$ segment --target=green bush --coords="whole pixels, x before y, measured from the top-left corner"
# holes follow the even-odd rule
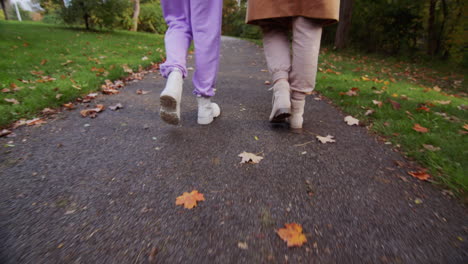
[[[51,12],[44,14],[42,21],[43,22],[49,24],[63,24],[64,22],[62,17],[60,14],[60,13],[53,11],[55,12]]]
[[[244,3],[239,6],[236,0],[225,0],[223,7],[223,15],[222,34],[224,35],[240,37],[244,38],[257,39],[263,38],[262,36],[260,28],[256,26],[248,25],[245,23],[246,13],[246,4]]]
[[[32,19],[29,12],[25,10],[21,9],[21,8],[18,4],[18,9],[21,17],[23,21],[32,21]],[[10,20],[18,20],[17,14],[14,5],[13,5],[6,11],[8,12],[8,16]]]
[[[142,4],[140,8],[138,31],[153,32],[153,33],[164,34],[167,28],[163,15],[161,6],[158,0],[157,2]]]

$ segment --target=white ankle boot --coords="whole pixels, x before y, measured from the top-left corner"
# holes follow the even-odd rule
[[[202,125],[206,125],[212,123],[213,119],[219,116],[221,111],[219,106],[215,103],[212,103],[210,98],[201,97],[197,97],[198,107],[198,121],[197,119],[198,124]]]
[[[182,73],[178,70],[173,70],[168,76],[165,89],[162,92],[160,96],[160,106],[161,104],[160,112],[160,116],[162,120],[170,124],[175,125],[179,124],[180,120],[180,105],[182,94],[183,82],[183,78]]]
[[[299,100],[291,98],[291,115],[289,119],[291,131],[292,130],[295,132],[300,132],[302,131],[303,121],[303,116],[305,103],[305,99]]]
[[[290,99],[291,93],[289,83],[286,81],[277,81],[273,87],[272,111],[270,115],[269,119],[271,123],[278,123],[285,122],[290,115],[291,109],[291,103]]]

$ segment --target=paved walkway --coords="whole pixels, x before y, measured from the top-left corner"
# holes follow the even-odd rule
[[[156,263],[468,263],[468,216],[466,208],[430,184],[413,179],[393,161],[404,159],[385,145],[379,142],[362,127],[349,127],[343,121],[344,115],[324,101],[309,100],[306,107],[305,128],[312,133],[335,136],[337,143],[321,145],[309,132],[299,135],[290,133],[286,127],[272,127],[267,120],[270,108],[271,94],[264,82],[268,77],[261,49],[245,41],[223,38],[222,59],[217,100],[222,109],[222,116],[210,126],[196,125],[196,100],[191,94],[192,84],[187,80],[182,103],[182,127],[165,125],[158,117],[158,99],[164,80],[156,74],[149,75],[142,81],[128,85],[119,95],[98,97],[93,103],[100,102],[107,106],[120,102],[125,107],[117,112],[106,110],[94,119],[82,118],[77,110],[63,113],[43,126],[17,129],[13,149],[2,146],[12,139],[1,138],[0,161],[0,263],[149,263],[149,255],[153,255]],[[308,241],[302,248],[289,249],[274,231],[289,222],[296,222],[302,225]],[[176,197],[194,188],[205,194],[206,200],[190,211],[174,204]],[[237,155],[244,151],[261,154],[265,158],[258,164],[241,164]],[[151,91],[145,95],[136,95],[136,89]],[[238,242],[246,242],[248,249],[238,248]]]

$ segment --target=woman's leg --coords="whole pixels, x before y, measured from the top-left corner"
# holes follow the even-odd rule
[[[291,98],[291,109],[290,128],[298,132],[302,130],[305,101],[306,94],[311,93],[315,87],[318,60],[322,30],[322,26],[307,18],[301,17],[296,17],[293,21],[293,59],[290,77],[292,93]]]
[[[289,27],[291,19],[287,18],[283,18],[281,19],[273,19],[265,21],[261,24],[263,32],[263,42],[265,55],[268,67],[273,79],[274,84],[273,89],[273,101],[272,110],[269,118],[270,122],[276,123],[283,122],[290,116],[291,106],[290,99],[289,74],[291,67],[290,48],[290,44],[288,36],[290,27]]]
[[[162,0],[161,3],[165,20],[168,26],[165,37],[166,61],[160,65],[161,74],[166,78],[174,68],[179,70],[185,78],[187,75],[186,62],[187,52],[192,39],[192,34],[190,22],[190,17],[189,0]]]
[[[205,97],[209,97],[214,96],[214,90],[219,64],[221,29],[222,10],[223,2],[222,0],[214,0],[210,1],[202,0],[190,0],[191,25],[195,48],[195,63],[196,69],[193,77],[194,89],[194,94]]]
[[[300,17],[293,18],[293,39],[292,43],[293,57],[292,66],[290,75],[291,89],[299,92],[308,93],[312,92],[315,87],[318,60],[322,30],[322,26],[311,19]]]
[[[166,85],[160,96],[160,116],[162,120],[170,124],[177,125],[180,121],[180,105],[182,94],[183,82],[183,78],[187,76],[186,61],[187,53],[192,37],[190,22],[189,0],[162,0],[161,2],[164,15],[168,28],[165,37],[166,62],[161,65],[160,69],[161,73],[167,80]]]

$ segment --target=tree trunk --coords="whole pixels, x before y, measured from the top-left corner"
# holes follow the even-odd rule
[[[340,13],[339,17],[340,21],[339,21],[335,37],[335,47],[338,49],[342,49],[346,47],[348,43],[348,36],[350,31],[353,5],[353,0],[341,0],[340,5]]]
[[[4,14],[5,20],[9,20],[8,15],[6,8],[6,6],[5,1],[7,0],[0,0],[0,1],[2,8]]]
[[[140,0],[133,0],[134,2],[134,10],[132,20],[132,26],[131,31],[137,31],[138,27],[138,19],[140,11]]]
[[[83,17],[85,22],[86,30],[89,30],[89,16],[86,12]]]
[[[437,37],[436,33],[435,22],[436,10],[435,10],[438,0],[430,0],[429,12],[428,23],[428,37],[427,54],[431,56],[435,54],[437,43]]]

